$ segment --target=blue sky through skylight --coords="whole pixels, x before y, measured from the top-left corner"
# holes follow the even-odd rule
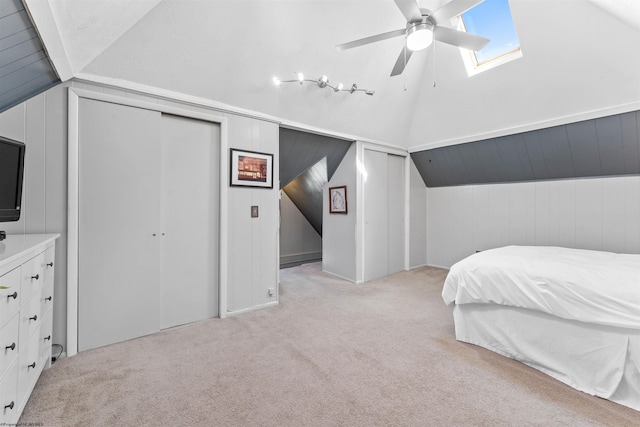
[[[482,50],[475,52],[478,64],[488,61],[513,50],[519,47],[519,41],[515,29],[509,6],[508,0],[486,0],[461,15],[468,33],[475,34],[490,39],[490,41]]]

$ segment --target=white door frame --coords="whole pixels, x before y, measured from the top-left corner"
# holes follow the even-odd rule
[[[152,102],[155,98],[151,97],[149,101],[108,94],[77,88],[70,87],[68,93],[68,207],[67,230],[67,356],[74,356],[78,351],[78,309],[79,227],[79,99],[84,98],[113,103],[216,123],[220,125],[220,177],[219,181],[220,191],[219,240],[219,273],[218,277],[219,295],[219,315],[222,319],[227,313],[227,221],[227,200],[228,196],[226,183],[229,172],[228,127],[227,119],[223,116],[209,113],[204,113],[188,110],[186,104],[184,109]]]

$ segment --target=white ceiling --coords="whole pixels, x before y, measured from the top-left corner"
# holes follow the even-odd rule
[[[470,140],[569,121],[610,111],[640,109],[640,1],[631,0],[509,0],[524,57],[484,73],[468,78],[458,49],[437,43],[435,89],[432,52],[418,52],[413,56],[403,75],[391,78],[389,74],[404,42],[402,37],[338,53],[334,45],[405,26],[405,20],[391,0],[49,0],[51,13],[35,20],[38,27],[56,28],[74,77],[128,82],[198,97],[273,116],[288,122],[416,149]],[[333,84],[340,81],[376,91],[375,95],[336,93],[310,85],[272,86],[271,77],[292,78],[300,70],[312,79],[326,73]],[[443,2],[423,0],[421,6],[434,10]],[[48,31],[40,31],[45,45],[55,42]],[[26,0],[27,5],[42,7],[43,0]],[[53,54],[54,63],[63,61]]]

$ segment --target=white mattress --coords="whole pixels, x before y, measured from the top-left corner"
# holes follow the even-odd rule
[[[453,265],[445,281],[442,297],[447,304],[488,303],[535,310],[566,319],[622,328],[640,329],[640,255],[635,255],[552,247],[508,246],[476,253]]]

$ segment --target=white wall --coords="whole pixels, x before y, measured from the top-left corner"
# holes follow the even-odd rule
[[[427,264],[427,189],[421,176],[412,160],[410,162],[410,185],[409,189],[410,193],[410,231],[409,235],[410,243],[410,268],[416,268]]]
[[[280,210],[280,265],[311,260],[318,260],[322,258],[322,238],[311,225],[283,190],[281,191]]]
[[[2,223],[0,228],[10,233],[62,233],[56,244],[56,270],[54,298],[53,341],[66,346],[67,297],[66,293],[67,207],[67,91],[69,86],[202,112],[215,113],[227,118],[229,147],[274,154],[274,189],[228,187],[228,202],[225,208],[228,218],[228,247],[222,249],[226,256],[228,274],[227,281],[227,308],[230,313],[257,308],[276,301],[278,295],[268,296],[268,289],[277,287],[278,261],[278,123],[213,110],[209,107],[98,85],[72,81],[58,86],[11,109],[0,114],[0,135],[26,143],[26,158],[22,218],[17,223]],[[259,205],[260,217],[252,219],[249,210],[252,205]],[[229,163],[229,152],[221,154],[221,162]],[[229,185],[226,179],[221,185]]]
[[[356,215],[357,211],[356,172],[356,144],[352,144],[332,178],[323,190],[324,200],[328,200],[329,195],[328,191],[329,187],[347,185],[347,214],[330,214],[328,203],[324,204],[323,211],[323,271],[336,275],[352,282],[356,282]]]
[[[461,186],[457,187],[429,188],[427,192],[427,252],[429,265],[447,267],[476,251],[512,244],[520,245],[557,246],[628,253],[640,253],[640,176],[631,176],[522,183]]]

